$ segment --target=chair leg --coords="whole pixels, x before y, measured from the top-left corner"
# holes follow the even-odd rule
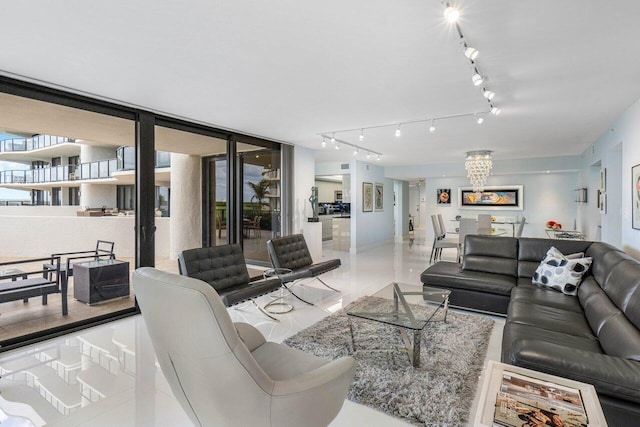
[[[318,277],[314,277],[319,281],[326,287],[332,290],[332,291],[340,293],[341,291],[330,286],[321,279]]]
[[[273,320],[277,322],[280,320],[272,316],[261,307],[253,300],[250,300],[250,301],[243,305],[239,306],[236,305],[231,307],[236,310],[240,310],[249,305],[249,304],[253,305],[256,309],[266,316]]]
[[[429,262],[431,263],[434,259],[434,255],[436,250],[435,246],[436,242],[436,239],[434,239],[432,247],[432,249]]]
[[[271,315],[265,310],[256,303],[255,300],[251,300],[251,302],[260,312],[273,320],[277,322],[279,322],[279,319],[276,318]]]
[[[299,300],[309,305],[314,306],[314,304],[310,302],[305,300],[297,295],[292,291],[290,287],[283,283],[282,285],[285,287],[288,292]]]

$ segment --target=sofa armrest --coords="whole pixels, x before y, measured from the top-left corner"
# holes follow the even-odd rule
[[[512,342],[511,364],[575,380],[593,385],[598,393],[620,399],[640,403],[640,362],[588,351],[575,349],[553,343],[536,340],[520,339]]]

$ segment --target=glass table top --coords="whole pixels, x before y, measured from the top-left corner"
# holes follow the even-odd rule
[[[371,296],[375,298],[367,298],[355,305],[346,312],[348,316],[370,320],[414,330],[422,330],[431,321],[438,310],[445,305],[450,294],[449,290],[399,283],[392,283]]]

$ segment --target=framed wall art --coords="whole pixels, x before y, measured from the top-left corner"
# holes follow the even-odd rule
[[[639,165],[633,166],[631,175],[632,177],[632,227],[635,229],[640,229],[640,163]]]
[[[600,188],[602,193],[606,192],[606,168],[602,168],[600,171]]]
[[[451,189],[437,189],[437,204],[448,205],[452,204],[451,203]]]
[[[458,200],[460,209],[480,209],[503,210],[523,210],[523,206],[524,194],[522,185],[514,185],[512,186],[497,186],[485,187],[484,191],[479,193],[473,191],[472,187],[459,187]]]
[[[380,183],[375,183],[374,196],[374,203],[375,211],[380,212],[378,211],[383,211],[384,191],[384,185]]]
[[[373,212],[373,183],[363,182],[363,186],[362,205],[363,212]]]

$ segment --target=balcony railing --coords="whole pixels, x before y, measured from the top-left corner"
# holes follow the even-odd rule
[[[130,170],[130,168],[118,167],[118,158],[111,159],[79,164],[81,165],[65,165],[26,170],[14,170],[0,171],[0,184],[23,184],[42,183],[66,181],[110,178],[115,171]],[[156,155],[156,167],[166,167],[170,166],[169,156],[164,155],[159,155],[159,153],[170,154],[159,151]]]
[[[75,139],[71,138],[48,135],[38,135],[31,138],[23,139],[9,139],[0,141],[0,152],[21,152],[30,151],[56,145],[64,143],[75,143]]]

